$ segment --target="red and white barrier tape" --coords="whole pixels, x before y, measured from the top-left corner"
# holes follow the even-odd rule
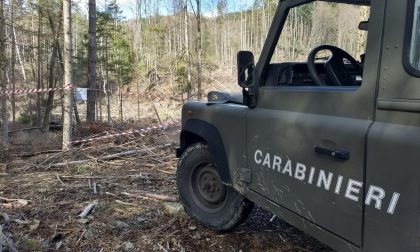
[[[52,88],[34,89],[17,89],[14,91],[9,89],[5,90],[0,90],[0,95],[13,95],[11,94],[20,95],[36,93],[44,93],[54,91],[56,91],[69,90],[74,86],[70,84],[68,85],[63,86],[65,87],[56,88]]]
[[[160,99],[175,99],[175,100],[179,99],[171,95],[169,96],[157,93],[146,92],[146,91],[144,92],[126,92],[118,93],[120,92],[114,93],[112,93],[110,94],[114,96],[118,96],[122,95],[123,97],[130,96],[139,96],[143,97],[154,98],[156,97]],[[87,91],[95,91],[99,93],[100,92],[106,94],[106,93],[104,90],[100,89],[94,89],[86,88]]]
[[[71,143],[74,145],[86,143],[96,141],[100,141],[109,139],[121,136],[133,135],[134,134],[140,134],[142,137],[144,133],[148,133],[155,130],[163,130],[171,126],[174,126],[180,124],[181,122],[180,120],[176,120],[167,123],[153,126],[137,130],[132,130],[120,133],[109,135],[98,137],[74,141]]]

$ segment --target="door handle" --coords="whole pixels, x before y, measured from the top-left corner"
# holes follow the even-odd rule
[[[332,150],[325,148],[318,146],[320,145],[316,145],[315,144],[314,149],[317,154],[321,154],[330,156],[330,157],[346,161],[350,159],[350,153],[349,151],[341,150]]]

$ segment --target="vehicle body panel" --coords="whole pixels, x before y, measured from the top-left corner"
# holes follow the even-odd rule
[[[366,59],[362,86],[357,88],[319,87],[269,87],[264,85],[271,58],[290,8],[311,1],[307,0],[285,0],[280,2],[261,55],[255,69],[255,91],[257,100],[255,109],[231,103],[210,105],[198,102],[188,102],[183,109],[183,126],[190,120],[200,120],[215,126],[220,136],[228,165],[218,169],[228,169],[233,187],[248,198],[295,226],[340,251],[420,251],[420,169],[416,169],[420,162],[420,80],[407,72],[403,65],[405,42],[407,6],[411,0],[331,1],[358,4],[371,4]],[[294,167],[299,163],[334,175],[327,191],[324,184],[317,186],[318,172],[310,184],[307,175],[304,180],[297,180],[293,169],[292,175],[280,172],[273,165],[274,155],[283,159],[281,170],[289,159]],[[341,160],[316,153],[313,146],[321,146],[329,149],[350,151],[349,160]],[[345,197],[346,184],[350,179],[362,182],[357,201]],[[373,184],[385,192],[380,204],[375,201],[366,202],[367,191]],[[250,169],[252,177],[250,183],[244,183],[240,175],[242,169]],[[342,186],[337,194],[335,190],[338,183],[338,176],[342,176]],[[265,162],[266,154],[270,154],[268,166]],[[395,210],[390,207],[396,198]],[[201,131],[197,128],[190,133]]]
[[[209,105],[205,103],[201,102],[190,101],[184,105],[182,115],[183,113],[183,125],[186,125],[188,120],[192,119],[210,123],[217,129],[221,139],[225,153],[225,157],[228,163],[228,167],[216,167],[219,169],[229,169],[230,177],[235,180],[239,169],[246,167],[246,140],[244,137],[246,134],[246,114],[249,109],[245,105],[229,104],[213,104]],[[189,130],[190,133],[197,134],[202,130],[198,128]],[[211,141],[212,139],[207,140]]]
[[[351,179],[365,183],[365,154],[366,136],[369,128],[373,122],[381,49],[382,29],[374,29],[369,35],[367,49],[365,74],[362,86],[358,88],[308,87],[264,87],[264,77],[260,82],[257,107],[248,113],[247,135],[248,147],[248,167],[252,169],[253,179],[250,189],[264,196],[295,213],[357,246],[362,246],[364,198],[364,188],[361,188],[360,196],[356,202],[344,197],[345,185],[341,186],[338,194],[334,192],[338,182],[338,176],[342,176],[343,184]],[[312,185],[318,183],[316,174],[311,186],[308,180],[300,181],[256,163],[254,157],[256,150],[262,150],[263,154],[270,153],[272,160],[274,155],[280,156],[283,161],[283,169],[285,160],[292,160],[294,164],[298,162],[308,167],[316,167],[318,172],[322,169],[327,174],[334,174],[328,189]],[[320,155],[314,152],[314,145],[319,145],[329,149],[338,149],[350,152],[350,160],[342,161],[333,158]],[[370,23],[371,27],[382,27],[383,17],[385,6],[384,2],[375,1],[373,4]],[[284,1],[281,8],[286,9],[294,5],[295,1]],[[280,11],[274,19],[283,20],[286,13]],[[262,63],[270,61],[261,59],[256,69],[268,67]],[[281,24],[276,28],[272,28],[271,32],[281,33]],[[267,72],[260,69],[261,73]]]
[[[380,83],[377,101],[377,110],[374,124],[369,134],[367,149],[367,155],[366,178],[368,183],[384,185],[387,192],[397,192],[401,195],[394,215],[390,216],[375,208],[366,208],[365,213],[364,251],[420,251],[419,235],[420,231],[420,193],[420,171],[418,167],[420,163],[420,86],[419,79],[407,72],[403,65],[406,35],[404,27],[411,21],[406,19],[407,11],[414,11],[407,7],[411,0],[405,1],[387,1],[387,8],[385,17],[383,49],[381,61]],[[384,197],[388,199],[392,195],[388,194]]]

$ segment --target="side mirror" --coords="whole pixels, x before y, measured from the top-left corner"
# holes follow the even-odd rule
[[[255,64],[254,60],[254,56],[252,52],[246,51],[240,51],[237,56],[238,79],[238,84],[243,88],[247,88],[252,86],[253,84],[253,74]]]

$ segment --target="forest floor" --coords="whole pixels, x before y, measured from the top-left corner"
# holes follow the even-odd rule
[[[179,132],[179,127],[172,127],[164,131],[160,130],[146,136],[137,135],[114,138],[105,142],[96,142],[76,147],[70,152],[30,153],[31,146],[16,146],[11,149],[7,157],[2,157],[0,168],[0,209],[3,238],[3,244],[7,238],[19,251],[197,251],[324,251],[329,249],[314,239],[276,218],[272,220],[273,215],[256,206],[246,222],[227,233],[219,233],[204,228],[176,208],[179,204],[165,202],[177,200],[177,195],[175,174],[177,162],[174,152]],[[117,129],[96,125],[99,129],[92,127],[79,130],[78,137],[82,138],[96,130],[109,132]],[[97,205],[85,218],[77,217],[81,212],[92,203]],[[109,157],[112,154],[129,153],[134,150],[138,153],[134,155]],[[118,129],[122,130],[146,125],[121,125]],[[142,123],[150,125],[152,121]]]

